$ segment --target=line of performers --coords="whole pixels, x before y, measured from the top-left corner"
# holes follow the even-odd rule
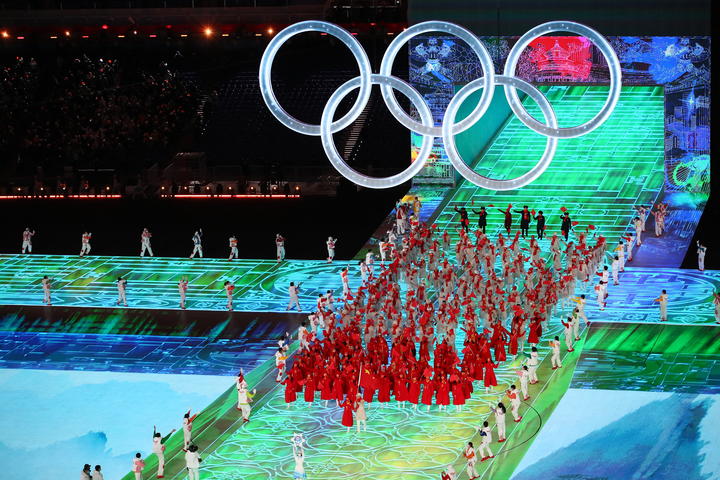
[[[144,228],[140,236],[140,257],[144,257],[146,254],[150,257],[154,256],[151,243],[152,234],[148,228]],[[197,257],[203,258],[203,248],[202,244],[203,234],[202,228],[198,228],[193,234],[191,239],[193,246],[189,259]],[[33,246],[33,241],[36,231],[26,227],[22,234],[22,239],[21,254],[32,254]],[[85,231],[81,237],[81,248],[78,256],[84,256],[89,255],[92,249],[91,242],[92,236],[92,232]],[[275,238],[276,254],[276,259],[278,263],[285,259],[285,239],[282,235],[278,233]],[[325,243],[327,251],[327,255],[326,259],[328,263],[332,263],[335,257],[335,250],[338,239],[329,236]],[[228,240],[229,253],[228,260],[238,259],[239,255],[238,246],[238,240],[235,235],[231,235]]]

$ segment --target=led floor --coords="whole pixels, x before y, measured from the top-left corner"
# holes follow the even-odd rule
[[[235,283],[234,310],[239,311],[270,312],[285,311],[288,303],[287,290],[290,282],[302,282],[300,300],[304,309],[314,308],[317,295],[332,288],[341,289],[340,272],[348,262],[327,263],[320,261],[306,261],[292,260],[281,263],[269,260],[240,260],[229,262],[225,259],[189,259],[154,257],[126,257],[26,255],[0,255],[0,304],[37,305],[42,303],[41,279],[46,274],[52,281],[53,305],[88,307],[115,307],[117,299],[116,279],[121,276],[128,280],[127,296],[129,306],[135,308],[169,309],[179,307],[178,281],[185,275],[189,281],[187,305],[189,309],[212,310],[225,310],[226,300],[223,284],[228,280]],[[354,278],[351,282],[352,287],[359,286]]]
[[[558,406],[558,414],[552,416],[537,437],[511,478],[519,480],[539,478],[602,478],[610,480],[622,480],[630,478],[676,479],[681,471],[683,479],[700,480],[720,478],[720,441],[716,431],[720,416],[720,329],[713,326],[689,326],[658,324],[641,324],[631,325],[604,324],[593,326],[588,334],[569,389]]]
[[[502,192],[485,190],[465,181],[456,189],[435,220],[441,230],[448,229],[453,233],[459,224],[459,217],[452,208],[464,206],[469,210],[493,204],[489,209],[487,233],[494,237],[501,231],[504,217],[497,209],[506,209],[508,204],[519,210],[525,205],[535,210],[542,210],[547,220],[547,233],[559,233],[561,207],[567,208],[579,231],[583,231],[591,224],[596,226],[599,233],[614,242],[627,230],[634,213],[633,206],[653,204],[664,183],[664,95],[661,87],[623,87],[620,100],[606,123],[591,133],[575,139],[560,139],[554,159],[546,172],[531,184],[518,190]],[[475,169],[478,173],[496,178],[516,177],[533,167],[545,149],[545,138],[529,130],[513,115],[510,120],[477,162]],[[554,86],[540,87],[552,103],[561,127],[580,124],[592,117],[601,107],[606,99],[607,87],[595,86]],[[537,118],[543,118],[536,105],[526,100],[527,110]],[[519,227],[519,214],[514,214],[513,234]],[[476,225],[477,215],[470,213],[471,226]],[[462,144],[462,133],[457,138],[458,145]],[[471,164],[474,159],[468,158],[466,162]]]
[[[222,285],[226,278],[236,282],[235,311],[274,312],[285,311],[287,304],[287,287],[290,281],[302,282],[301,305],[308,309],[314,306],[317,295],[333,287],[339,292],[341,287],[339,271],[348,263],[340,262],[329,264],[318,261],[290,261],[279,264],[265,260],[242,260],[235,263],[214,259],[191,260],[169,258],[29,256],[0,256],[3,267],[0,271],[0,305],[42,305],[41,277],[46,274],[53,279],[53,302],[55,306],[116,308],[117,291],[115,281],[120,274],[128,279],[128,300],[131,308],[152,309],[178,308],[177,280],[186,275],[189,279],[188,308],[200,310],[225,310],[225,298]],[[669,320],[674,323],[707,323],[713,321],[712,292],[720,287],[720,272],[629,267],[621,275],[621,285],[609,287],[608,308],[603,312],[598,311],[592,284],[582,287],[577,292],[587,294],[589,316],[592,320],[619,321],[658,321],[658,305],[652,301],[665,288],[670,296]],[[359,286],[359,272],[350,275],[352,287]]]
[[[301,400],[288,408],[284,401],[283,386],[277,386],[265,394],[262,407],[256,409],[250,423],[231,432],[220,446],[203,459],[203,479],[279,479],[292,477],[293,463],[289,446],[293,432],[302,432],[308,440],[306,468],[310,479],[436,479],[440,470],[451,462],[459,470],[463,463],[460,456],[463,445],[469,440],[480,442],[475,429],[488,414],[490,406],[502,400],[504,390],[517,380],[515,372],[519,367],[519,360],[504,364],[496,371],[499,385],[487,393],[475,382],[476,390],[462,411],[439,412],[435,406],[428,414],[422,406],[417,412],[410,406],[402,408],[395,403],[380,409],[376,403],[368,405],[368,431],[359,433],[354,428],[349,433],[340,423],[342,411],[331,403],[327,408],[318,400],[310,406]],[[541,412],[553,407],[552,399],[558,401],[567,386],[572,368],[572,358],[566,357],[567,369],[553,372],[546,360],[538,371],[542,383],[530,387],[531,398],[520,410],[527,418],[519,425],[508,420],[508,442],[494,445],[498,461],[518,462],[520,458],[513,458],[541,426]],[[477,465],[484,478],[495,478],[493,461]],[[541,358],[547,359],[548,347],[541,346]],[[551,327],[550,332],[559,332],[558,324]],[[183,479],[181,472],[172,479]]]

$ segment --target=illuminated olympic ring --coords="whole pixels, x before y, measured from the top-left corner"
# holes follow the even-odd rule
[[[404,183],[420,172],[430,155],[434,138],[442,137],[449,160],[462,176],[476,185],[491,190],[512,190],[527,185],[536,179],[547,169],[555,154],[558,138],[574,138],[593,131],[605,122],[618,102],[621,86],[621,69],[616,54],[606,39],[590,27],[569,21],[555,21],[542,24],[530,30],[518,40],[509,53],[503,75],[495,75],[491,56],[481,41],[469,31],[453,23],[434,21],[420,23],[408,28],[391,42],[382,61],[379,74],[373,74],[367,54],[354,36],[339,26],[321,21],[305,21],[290,26],[278,33],[268,45],[261,60],[259,76],[261,94],[270,111],[282,124],[299,133],[321,137],[323,147],[331,163],[339,173],[356,184],[374,189],[389,188]],[[584,36],[594,43],[603,54],[609,66],[610,86],[608,97],[603,107],[590,121],[574,127],[560,128],[552,107],[544,95],[532,85],[513,75],[523,50],[538,37],[555,31],[565,31]],[[284,43],[296,34],[311,31],[320,32],[333,36],[347,46],[357,62],[360,75],[341,85],[332,95],[326,105],[319,125],[305,123],[289,115],[282,107],[275,96],[271,82],[272,65],[277,52]],[[500,180],[478,175],[463,161],[456,148],[454,136],[475,124],[484,114],[491,103],[496,85],[503,85],[506,97],[512,110],[527,127],[547,138],[546,148],[540,160],[530,171],[514,179]],[[435,126],[430,110],[423,98],[412,86],[391,74],[394,59],[404,44],[414,37],[431,31],[447,33],[464,40],[478,57],[484,76],[464,86],[450,102],[444,115],[441,126]],[[367,176],[351,168],[338,153],[331,135],[348,126],[357,119],[367,104],[372,84],[379,84],[382,96],[391,113],[403,126],[422,136],[422,144],[417,158],[408,168],[396,175],[382,178]],[[528,113],[518,97],[517,89],[521,90],[538,103],[547,124],[540,123]],[[455,123],[459,108],[470,95],[479,89],[483,90],[478,104],[466,118]],[[351,90],[359,89],[358,96],[350,110],[338,121],[333,118],[339,104]],[[419,113],[420,122],[413,119],[398,104],[393,90],[397,90],[408,97]]]

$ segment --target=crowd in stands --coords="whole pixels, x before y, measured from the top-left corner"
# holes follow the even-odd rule
[[[196,109],[198,96],[195,86],[162,63],[154,67],[124,66],[122,61],[110,58],[93,58],[84,55],[70,58],[60,57],[44,62],[31,58],[17,57],[3,63],[0,81],[0,119],[6,130],[0,138],[0,155],[15,160],[11,175],[36,174],[39,166],[48,174],[57,173],[57,168],[100,168],[130,162],[141,168],[168,155],[183,135],[191,134],[197,119]]]

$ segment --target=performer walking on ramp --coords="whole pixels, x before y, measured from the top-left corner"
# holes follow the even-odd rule
[[[165,461],[164,456],[165,446],[164,444],[167,440],[175,431],[174,428],[169,434],[164,437],[157,430],[154,425],[153,436],[153,442],[152,451],[158,459],[158,463],[157,478],[164,478],[164,471]]]

